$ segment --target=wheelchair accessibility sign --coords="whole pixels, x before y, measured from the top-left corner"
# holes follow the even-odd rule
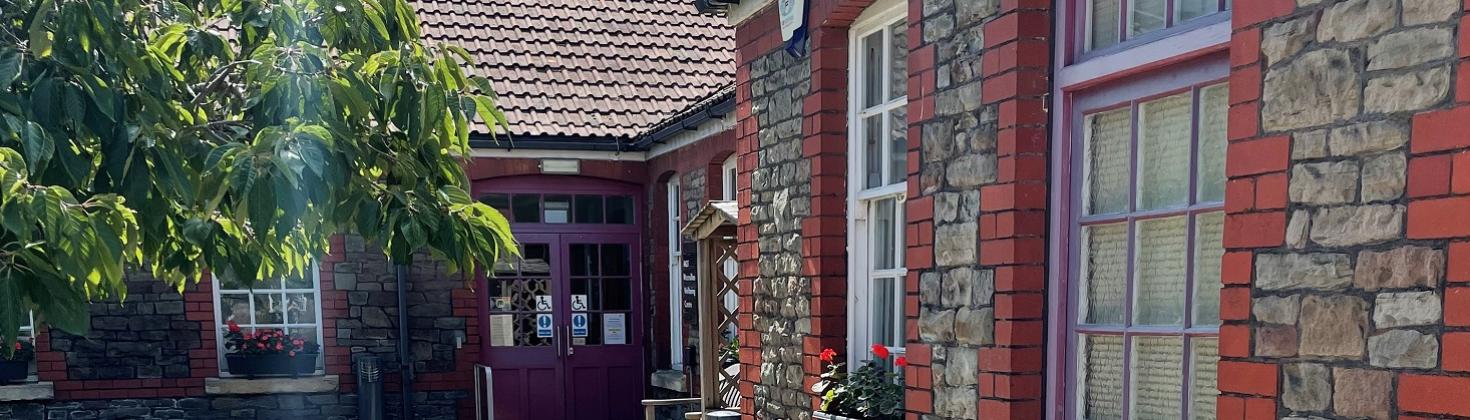
[[[586,313],[572,313],[572,324],[571,333],[572,337],[586,337],[588,334],[588,318]]]

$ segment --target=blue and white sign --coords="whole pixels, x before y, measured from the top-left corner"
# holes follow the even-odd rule
[[[553,321],[552,314],[544,314],[537,314],[537,322],[536,329],[538,338],[550,338],[554,336],[553,327]]]
[[[805,55],[805,42],[808,35],[807,20],[807,0],[779,0],[779,14],[782,39],[785,43],[785,50],[794,57],[800,57]]]
[[[588,318],[586,313],[573,313],[571,319],[572,323],[571,332],[572,337],[586,337],[588,334]]]

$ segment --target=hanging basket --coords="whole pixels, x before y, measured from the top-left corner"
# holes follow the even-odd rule
[[[319,353],[300,353],[293,357],[286,354],[226,354],[227,371],[232,375],[245,376],[292,376],[309,375],[315,372]]]
[[[23,381],[28,378],[30,361],[28,360],[0,360],[0,383],[10,383]]]

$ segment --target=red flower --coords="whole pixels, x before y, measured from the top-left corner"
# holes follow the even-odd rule
[[[284,348],[283,344],[279,343],[278,342],[275,346],[275,349],[279,351],[279,350],[283,350]]]
[[[876,343],[872,345],[872,353],[879,358],[883,359],[887,359],[890,355],[889,351],[884,345]]]
[[[832,348],[826,348],[821,352],[819,357],[822,361],[830,363],[834,360],[836,353]]]
[[[228,331],[232,333],[237,333],[241,331],[241,329],[238,324],[234,321],[230,321],[227,323]]]
[[[905,356],[899,356],[895,361],[895,365],[900,367],[904,367],[908,365],[908,363]]]
[[[294,351],[290,351],[288,354],[289,357],[294,357],[296,356],[296,352]]]
[[[21,342],[17,341],[14,347],[16,351],[18,351],[22,350],[22,346]]]

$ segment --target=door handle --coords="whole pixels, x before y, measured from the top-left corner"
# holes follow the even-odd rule
[[[571,325],[563,325],[567,328],[565,328],[567,340],[566,353],[568,357],[574,354],[574,350],[573,343],[571,339]]]

